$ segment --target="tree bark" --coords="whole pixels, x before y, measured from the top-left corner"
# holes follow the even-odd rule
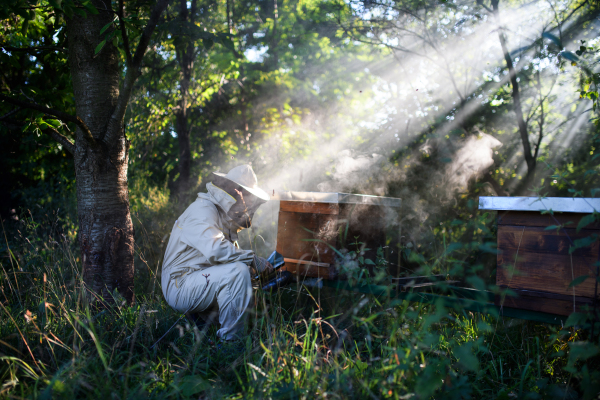
[[[179,148],[179,169],[178,190],[180,194],[186,194],[190,187],[191,154],[190,135],[190,129],[188,120],[189,92],[195,57],[194,41],[190,38],[185,38],[188,40],[176,47],[177,60],[181,69],[180,89],[181,97],[178,102],[178,108],[175,114],[175,122]],[[186,0],[180,0],[180,18],[184,22],[188,20],[194,24],[197,0],[192,0],[190,10],[188,10]]]
[[[140,37],[135,54],[132,58],[127,45],[127,70],[120,93],[119,83],[122,70],[119,64],[119,53],[112,41],[108,41],[99,53],[95,55],[95,49],[103,38],[99,31],[113,20],[114,14],[109,1],[91,0],[100,13],[83,17],[75,15],[67,20],[68,52],[77,117],[82,122],[77,125],[74,155],[76,178],[79,236],[83,267],[82,276],[91,301],[112,302],[115,289],[131,304],[134,294],[134,230],[130,213],[127,180],[129,153],[129,142],[125,136],[124,117],[134,83],[139,75],[143,56],[161,14],[168,4],[168,0],[158,0]],[[122,29],[123,41],[128,43],[125,29]],[[119,14],[123,14],[122,7]]]
[[[79,241],[83,262],[83,278],[86,286],[93,296],[99,296],[108,302],[112,301],[112,294],[115,289],[130,303],[133,298],[133,280],[134,230],[130,214],[127,183],[127,174],[129,151],[129,142],[125,137],[122,123],[114,141],[107,143],[102,141],[107,133],[109,122],[117,106],[119,95],[119,80],[121,72],[117,48],[109,41],[96,56],[95,49],[102,39],[99,31],[113,19],[110,2],[93,1],[99,11],[99,15],[88,15],[84,18],[76,15],[67,21],[67,28],[70,64],[77,114],[89,128],[95,141],[103,144],[95,149],[84,139],[82,130],[78,128],[76,132],[75,161],[78,215],[79,223]]]

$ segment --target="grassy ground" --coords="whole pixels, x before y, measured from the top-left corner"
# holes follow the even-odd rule
[[[136,304],[127,307],[115,293],[115,305],[99,312],[83,302],[76,245],[69,224],[52,216],[38,224],[31,215],[5,229],[0,285],[0,360],[1,394],[2,398],[91,398],[114,399],[153,398],[371,398],[375,399],[442,398],[510,399],[515,398],[597,398],[600,380],[596,342],[589,341],[585,329],[553,326],[392,299],[361,294],[293,285],[274,294],[257,292],[247,325],[248,335],[241,344],[218,346],[215,326],[201,329],[169,308],[163,300],[158,275],[166,225],[138,226]],[[577,325],[586,326],[581,318]]]

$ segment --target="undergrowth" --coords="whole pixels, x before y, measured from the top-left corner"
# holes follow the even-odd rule
[[[160,285],[160,259],[167,236],[169,215],[156,219],[161,210],[142,206],[133,214],[136,222],[136,301],[129,307],[116,292],[111,306],[98,311],[85,303],[80,276],[81,264],[70,221],[54,213],[37,222],[29,211],[5,228],[2,249],[0,287],[0,358],[1,398],[91,398],[114,399],[156,398],[352,398],[397,399],[420,398],[559,399],[596,398],[599,388],[598,345],[589,338],[580,315],[576,326],[555,326],[444,307],[443,303],[421,304],[379,295],[359,294],[326,287],[309,287],[296,283],[274,293],[257,291],[248,322],[246,339],[235,345],[218,343],[215,326],[200,327],[171,309],[164,301]],[[464,263],[445,248],[446,257],[427,262],[413,253],[413,262],[422,262],[421,269],[445,270],[459,269],[473,279],[477,271],[465,271]],[[384,265],[381,252],[376,260],[361,259],[360,250],[349,250],[345,258],[360,265]],[[462,245],[467,253],[486,243]],[[356,284],[361,284],[362,275],[353,275]]]

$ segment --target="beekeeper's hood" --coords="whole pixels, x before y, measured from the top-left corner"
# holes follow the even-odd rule
[[[241,165],[232,169],[226,174],[215,172],[212,173],[218,176],[227,179],[237,184],[255,196],[267,202],[271,198],[265,191],[258,187],[257,178],[251,166],[247,165]]]

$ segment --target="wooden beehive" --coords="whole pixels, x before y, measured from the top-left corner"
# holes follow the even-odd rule
[[[347,249],[354,250],[358,247],[366,248],[365,257],[374,258],[377,248],[385,244],[385,229],[390,226],[391,216],[401,205],[401,199],[384,197],[341,193],[299,192],[282,192],[275,195],[274,199],[280,200],[277,240],[277,251],[284,256],[286,263],[282,268],[298,276],[315,277],[331,280],[339,278],[339,272],[336,266],[336,253],[334,249]]]
[[[595,293],[595,265],[599,258],[599,244],[597,240],[589,246],[570,251],[576,240],[586,238],[600,233],[600,227],[597,223],[589,225],[577,232],[577,227],[582,218],[600,208],[600,199],[516,197],[480,197],[479,206],[480,210],[497,210],[498,230],[497,234],[498,248],[496,282],[498,286],[509,289],[516,293],[517,297],[501,295],[496,296],[496,305],[538,311],[567,316],[575,310],[579,311],[583,305],[592,303]],[[579,285],[568,287],[573,280],[584,275],[591,277]],[[560,228],[546,229],[552,226],[563,226]]]

